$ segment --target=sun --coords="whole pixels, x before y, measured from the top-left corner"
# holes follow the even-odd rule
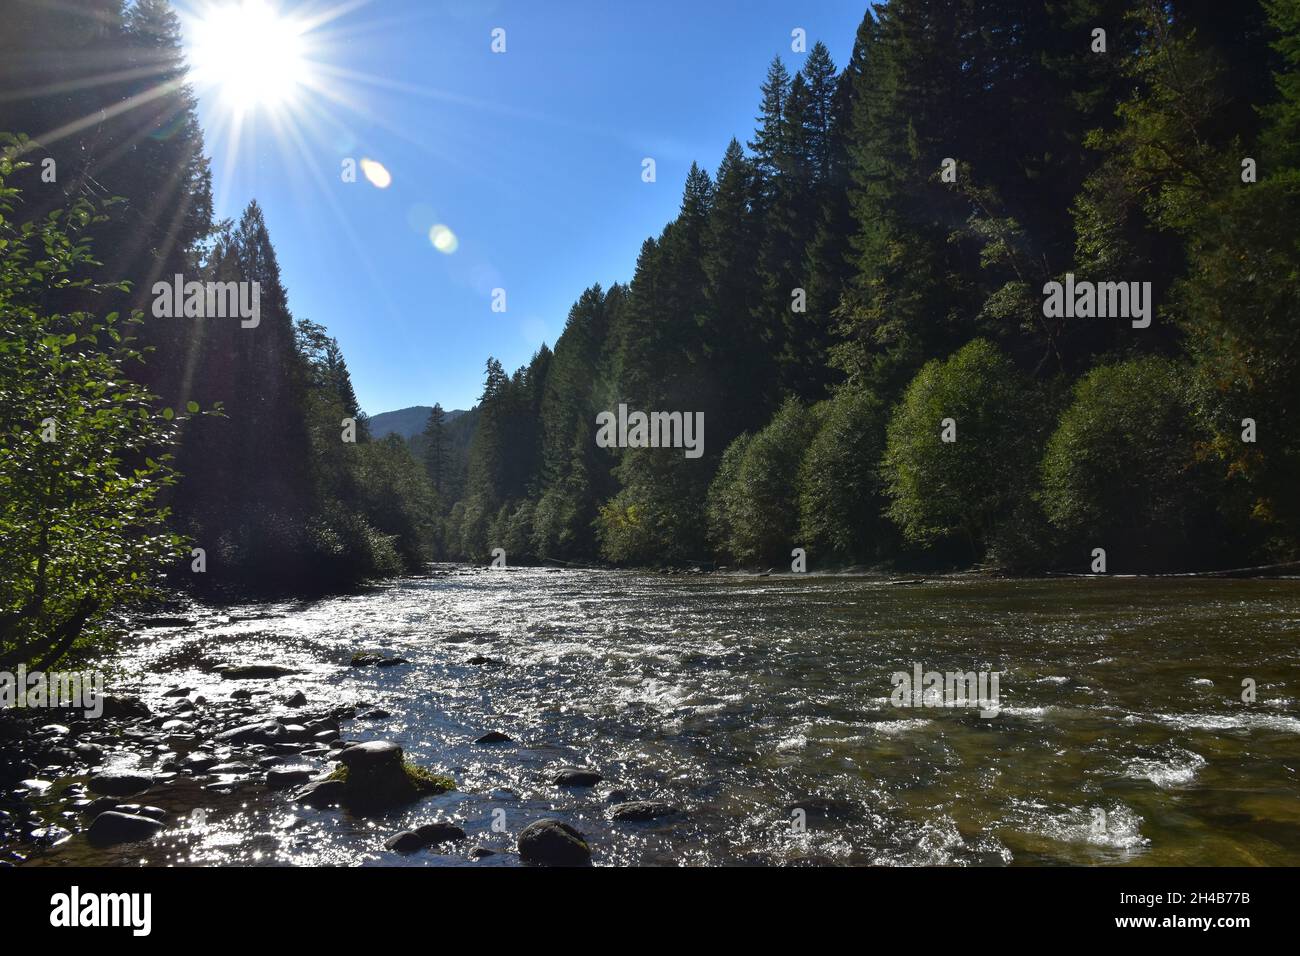
[[[309,78],[303,39],[305,27],[280,13],[266,0],[227,0],[213,3],[194,21],[191,55],[192,78],[198,87],[214,89],[226,105],[241,112],[263,107],[274,109],[289,104]]]

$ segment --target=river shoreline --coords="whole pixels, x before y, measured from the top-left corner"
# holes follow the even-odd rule
[[[114,660],[104,718],[48,711],[0,717],[0,853],[10,865],[519,865],[519,839],[529,826],[552,819],[584,835],[596,865],[855,864],[917,865],[1283,863],[1300,859],[1293,767],[1300,754],[1293,637],[1300,632],[1300,593],[1294,580],[1000,579],[977,573],[920,578],[873,574],[654,573],[445,566],[430,576],[403,579],[327,599],[214,606],[184,599],[143,617]],[[397,745],[411,763],[456,785],[387,812],[367,814],[298,801],[306,784],[336,774],[344,744],[382,741]],[[891,705],[890,672],[922,667],[1004,672],[998,717]],[[155,834],[147,841],[95,846],[86,836],[96,813],[123,812],[163,824],[116,821]],[[146,775],[115,796],[91,789],[94,775]],[[1258,685],[1258,703],[1242,703],[1242,676]],[[806,812],[807,832],[792,830],[791,813]]]

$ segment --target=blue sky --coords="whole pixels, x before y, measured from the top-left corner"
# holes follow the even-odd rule
[[[865,0],[653,0],[307,0],[268,0],[279,15],[298,22],[325,20],[299,37],[308,70],[294,93],[279,103],[249,105],[236,125],[219,75],[196,84],[220,217],[235,217],[252,197],[263,206],[295,315],[327,325],[343,346],[361,403],[371,414],[421,403],[470,408],[481,391],[485,359],[494,354],[510,371],[526,362],[543,342],[554,345],[573,302],[586,286],[630,280],[639,246],[675,215],[691,161],[714,171],[730,138],[750,139],[766,65],[779,52],[793,73],[804,57],[791,51],[790,32],[798,26],[827,44],[838,67],[845,65]],[[392,176],[388,188],[341,180],[345,157],[380,161]],[[230,0],[176,0],[190,44],[203,42],[203,17]],[[435,250],[427,231],[436,223],[449,227],[460,241],[453,255]],[[506,289],[507,313],[490,311],[493,288]],[[640,179],[644,156],[657,162],[657,183]],[[506,53],[490,50],[494,28],[505,29]],[[230,63],[249,53],[242,43],[230,52]]]

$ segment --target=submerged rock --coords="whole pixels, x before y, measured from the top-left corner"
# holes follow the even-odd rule
[[[279,665],[269,664],[246,664],[220,668],[219,672],[223,679],[232,680],[259,679],[272,679],[297,674],[296,670]]]
[[[396,666],[410,663],[407,659],[395,656],[387,657],[379,653],[371,652],[357,652],[352,658],[350,663],[352,667],[358,667],[373,666],[382,668]]]
[[[862,814],[862,807],[851,801],[834,797],[808,796],[801,800],[789,803],[783,808],[784,814],[788,817],[797,811],[803,811],[807,819],[824,820],[849,820],[859,818]]]
[[[603,780],[603,775],[589,768],[575,767],[562,767],[553,779],[553,783],[558,786],[585,787],[593,786]]]
[[[643,822],[676,815],[680,812],[678,808],[669,804],[655,801],[632,801],[615,806],[610,813],[611,820],[625,822]]]
[[[591,863],[591,850],[582,834],[571,826],[555,819],[541,819],[527,826],[519,835],[517,843],[520,856],[526,862],[540,865],[559,866],[581,866]]]

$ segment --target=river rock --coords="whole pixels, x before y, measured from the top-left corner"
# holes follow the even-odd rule
[[[135,815],[143,816],[159,821],[164,820],[168,813],[162,808],[154,806],[144,806],[133,803],[128,804],[120,804],[112,809],[120,812]]]
[[[106,811],[95,818],[87,832],[87,838],[92,845],[102,847],[151,839],[164,828],[161,823],[146,816],[123,813],[116,811]]]
[[[374,666],[383,668],[401,665],[410,663],[407,659],[399,657],[386,657],[382,654],[371,652],[357,652],[352,658],[350,663],[352,667]]]
[[[284,789],[304,783],[310,779],[313,773],[309,770],[298,768],[274,768],[267,771],[267,787],[275,790]]]
[[[385,842],[385,847],[398,852],[407,853],[442,843],[465,839],[466,835],[463,829],[445,821],[421,825],[412,831],[404,831],[393,836]]]
[[[288,736],[285,727],[277,721],[269,720],[258,723],[245,725],[221,732],[217,736],[217,740],[238,745],[253,744],[266,744],[283,740]]]
[[[340,780],[323,779],[313,781],[307,784],[293,796],[296,801],[318,809],[323,809],[344,804],[345,794],[345,783]]]
[[[116,809],[118,801],[114,797],[102,796],[92,801],[90,801],[81,809],[83,813],[92,820],[100,814],[107,811]]]
[[[417,826],[414,832],[430,846],[448,842],[457,841],[466,839],[466,833],[461,827],[449,822],[440,821]]]
[[[225,667],[218,669],[221,677],[228,680],[264,679],[272,679],[294,675],[298,671],[280,665],[268,664],[246,664]]]
[[[654,801],[630,801],[614,807],[609,814],[612,820],[623,822],[643,822],[675,815],[680,812],[678,808],[670,804]]]
[[[127,771],[110,771],[95,776],[90,779],[88,786],[92,792],[112,797],[129,796],[143,792],[153,785],[153,777],[147,773]]]
[[[575,767],[562,767],[553,779],[553,783],[558,786],[575,787],[588,787],[593,786],[603,780],[603,775],[589,768]]]
[[[78,757],[86,764],[92,766],[99,763],[102,760],[103,752],[101,748],[95,745],[86,743],[79,743],[73,748]]]
[[[554,819],[542,819],[530,824],[519,834],[517,842],[520,857],[526,862],[540,865],[557,866],[582,866],[590,863],[591,857],[590,847],[581,833],[569,825]]]
[[[389,741],[372,741],[346,747],[336,757],[346,769],[346,785],[343,793],[345,806],[355,813],[379,812],[417,799],[423,794],[443,791],[446,787],[439,787],[436,782],[410,772],[406,767],[401,747]]]
[[[403,853],[409,853],[422,849],[426,845],[423,839],[416,833],[412,831],[404,831],[389,838],[383,846],[388,849]]]
[[[307,701],[304,691],[298,690],[284,700],[284,704],[289,707],[298,708],[306,705]]]
[[[477,738],[474,743],[478,745],[484,745],[513,742],[512,738],[501,732],[493,730]]]
[[[109,719],[122,719],[145,718],[152,716],[148,706],[141,700],[135,698],[104,695],[101,697],[102,707],[102,716]]]
[[[192,773],[202,773],[219,764],[219,760],[214,756],[199,752],[190,754],[181,761],[180,766],[184,771]]]
[[[26,778],[33,776],[38,770],[36,765],[27,760],[21,759],[15,755],[11,756],[14,752],[0,752],[0,783],[0,788],[7,788]]]
[[[343,750],[338,757],[339,762],[350,769],[366,769],[386,765],[401,766],[403,754],[401,746],[389,741],[371,741],[353,745]]]
[[[51,846],[56,845],[71,837],[71,832],[62,826],[50,825],[32,830],[27,837],[34,843]]]

